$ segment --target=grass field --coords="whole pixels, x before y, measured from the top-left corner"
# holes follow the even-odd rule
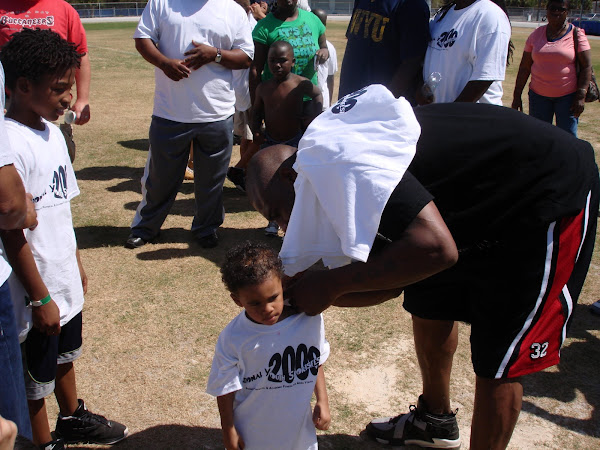
[[[83,262],[89,277],[89,289],[84,310],[84,352],[77,364],[79,394],[92,410],[129,425],[132,435],[118,447],[124,449],[173,449],[222,448],[216,402],[204,390],[218,332],[240,311],[223,288],[218,271],[225,250],[243,239],[257,239],[279,246],[281,242],[262,236],[266,222],[250,206],[245,196],[227,182],[224,188],[226,219],[220,232],[221,246],[206,251],[193,242],[189,231],[194,209],[192,183],[185,181],[158,242],[133,251],[123,248],[134,212],[141,198],[139,182],[147,155],[147,134],[153,102],[153,68],[136,53],[131,37],[135,23],[87,24],[92,72],[91,123],[75,130],[78,147],[75,167],[81,194],[73,203],[73,214]],[[333,418],[331,430],[320,434],[320,448],[339,449],[381,448],[360,434],[372,417],[399,413],[415,402],[421,389],[419,371],[413,348],[410,318],[397,299],[373,308],[358,310],[330,309],[324,314],[332,353],[325,367]],[[600,447],[600,387],[598,383],[600,352],[600,317],[591,316],[584,305],[576,311],[570,338],[563,349],[561,365],[525,379],[525,404],[510,447],[516,449],[546,448],[587,449]],[[461,326],[459,350],[455,358],[451,390],[453,406],[459,408],[459,424],[467,449],[475,383],[470,360],[468,326]],[[580,122],[580,135],[599,149],[598,117],[600,103],[588,104]],[[510,104],[514,81],[525,39],[532,29],[513,29],[516,52],[505,82],[505,104]],[[600,278],[596,253],[580,303],[588,305],[598,298]],[[346,23],[330,22],[327,38],[336,46],[340,65],[344,52]],[[592,40],[593,60],[600,64],[600,43]],[[50,401],[50,419],[53,424],[57,407]]]

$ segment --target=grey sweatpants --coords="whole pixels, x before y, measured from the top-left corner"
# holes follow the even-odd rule
[[[233,116],[221,121],[202,123],[181,123],[153,116],[149,133],[150,148],[144,174],[141,180],[143,197],[137,209],[131,227],[132,234],[148,241],[157,235],[173,204],[182,182],[189,155],[190,145],[193,141],[195,212],[191,230],[197,238],[212,234],[224,221],[224,211],[222,197],[222,189],[231,155],[233,140]]]

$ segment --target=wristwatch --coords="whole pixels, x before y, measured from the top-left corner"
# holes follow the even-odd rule
[[[220,63],[222,58],[221,48],[217,48],[217,53],[214,60],[216,63]]]

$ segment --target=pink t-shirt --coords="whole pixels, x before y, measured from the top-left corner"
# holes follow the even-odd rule
[[[525,44],[524,51],[532,54],[533,63],[531,69],[531,76],[530,89],[539,95],[550,97],[559,97],[573,93],[577,88],[577,79],[575,63],[575,56],[573,34],[573,25],[564,36],[553,42],[548,41],[546,35],[546,26],[542,26],[534,31],[528,38]],[[577,34],[579,52],[590,50],[590,46],[584,31],[578,27]]]
[[[9,41],[12,34],[24,28],[33,28],[50,29],[56,32],[64,39],[76,45],[79,53],[88,53],[86,35],[81,20],[78,14],[70,4],[63,0],[0,0],[0,46]]]

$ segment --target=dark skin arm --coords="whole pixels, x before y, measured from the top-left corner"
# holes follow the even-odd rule
[[[285,294],[299,310],[312,315],[320,313],[332,305],[341,306],[369,306],[397,296],[405,286],[415,283],[444,270],[455,264],[458,258],[458,251],[451,235],[434,203],[430,201],[409,225],[403,234],[402,238],[390,244],[377,254],[371,256],[366,263],[355,263],[327,271],[309,271],[288,287]]]
[[[243,449],[245,446],[242,438],[238,433],[234,423],[234,416],[233,407],[235,392],[230,392],[232,393],[217,397],[217,402],[221,420],[221,425],[224,445],[227,450],[236,450]]]
[[[255,98],[252,103],[251,118],[251,122],[250,126],[253,136],[253,141],[260,144],[264,141],[264,137],[262,133],[262,125],[264,118],[264,103],[262,97],[262,91],[260,85],[256,90]]]
[[[0,234],[5,248],[7,257],[15,273],[25,289],[29,297],[34,301],[40,300],[46,297],[49,293],[40,275],[31,250],[22,230],[1,231]],[[60,315],[59,308],[53,300],[42,306],[32,308],[33,325],[43,333],[50,335],[57,335],[60,331]]]
[[[319,36],[318,43],[320,48],[319,49],[316,53],[317,58],[317,62],[318,64],[322,64],[326,62],[329,58],[329,52],[327,48],[326,41],[326,35],[324,32],[323,34]]]
[[[413,84],[414,80],[421,71],[422,57],[413,57],[405,60],[401,63],[392,78],[388,87],[395,97],[407,96],[411,88],[414,89]]]
[[[255,53],[254,58],[251,65],[249,73],[249,87],[252,105],[253,103],[254,105],[256,89],[261,81],[261,76],[267,59],[268,51],[268,46],[264,44],[254,41],[255,49]]]
[[[522,94],[524,88],[530,75],[533,62],[531,52],[525,52],[524,50],[517,74],[511,107],[516,110],[523,111]]]
[[[322,93],[319,87],[315,85],[311,82],[307,80],[308,81],[303,82],[303,86],[305,94],[311,97],[312,100],[309,104],[309,108],[306,108],[306,116],[303,120],[303,127],[305,128],[322,112],[323,106],[323,98]]]
[[[151,39],[147,38],[135,38],[135,45],[137,50],[145,60],[163,71],[167,77],[174,81],[178,81],[189,76],[191,69],[186,66],[183,60],[172,59],[168,58],[162,54]]]
[[[462,91],[456,99],[455,102],[470,102],[474,103],[478,101],[485,93],[491,85],[493,81],[487,80],[472,80],[474,81],[469,81]]]
[[[591,53],[590,49],[585,51],[579,52],[577,54],[580,70],[578,77],[577,89],[576,94],[570,109],[574,117],[579,117],[584,110],[585,98],[591,80],[592,70]]]
[[[331,106],[333,102],[334,78],[334,75],[329,75],[327,78],[327,85],[329,93],[329,100]]]
[[[32,200],[31,194],[26,194],[22,181],[14,165],[11,164],[0,167],[0,229],[7,230],[29,228],[34,228],[37,224],[37,217]]]

